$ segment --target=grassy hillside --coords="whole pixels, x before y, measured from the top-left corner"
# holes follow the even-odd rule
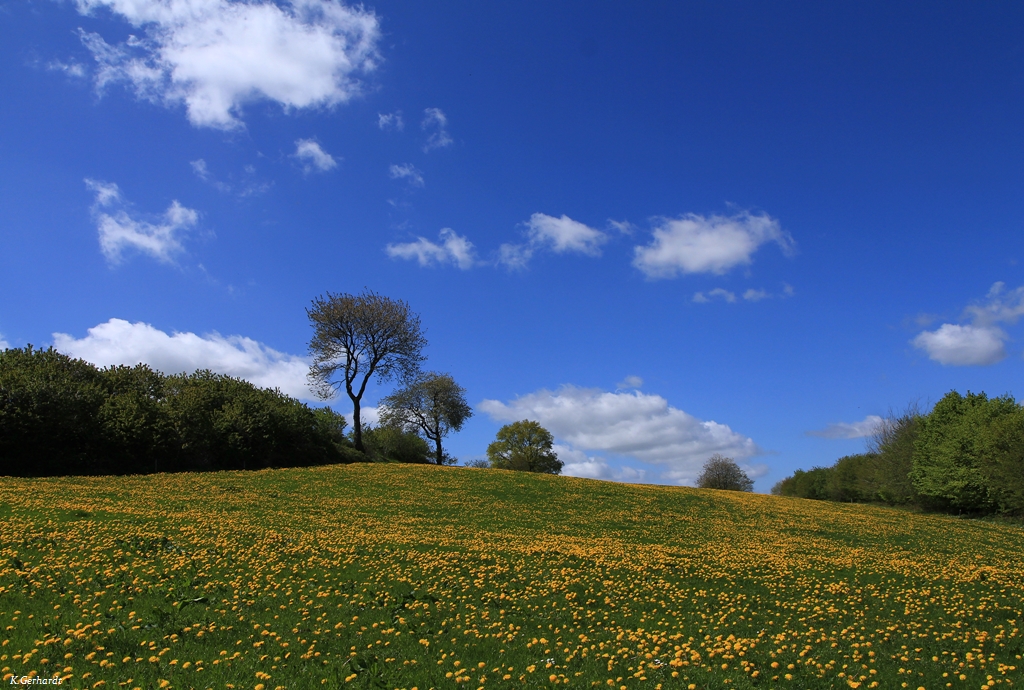
[[[623,485],[497,471],[400,465],[353,465],[272,471],[135,477],[5,480],[0,488],[0,667],[5,678],[58,673],[69,679],[62,687],[287,688],[337,687],[384,688],[652,687],[935,688],[1024,685],[1020,612],[1024,609],[1024,531],[1018,528],[859,506],[680,488]]]

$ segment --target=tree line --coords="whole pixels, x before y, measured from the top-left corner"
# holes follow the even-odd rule
[[[143,364],[101,368],[53,350],[28,347],[0,350],[0,475],[17,476],[108,474],[247,469],[368,461],[455,464],[442,441],[473,415],[462,388],[450,374],[421,370],[426,342],[419,319],[406,303],[366,291],[358,295],[329,293],[314,300],[307,312],[314,332],[308,348],[313,361],[308,375],[312,390],[324,400],[334,399],[342,390],[353,404],[352,429],[346,432],[347,420],[329,407],[313,408],[274,389],[261,389],[244,380],[203,370],[188,374],[165,375]],[[559,474],[562,464],[552,450],[552,435],[535,422],[525,420],[504,426],[488,449],[488,459],[476,465]],[[382,382],[394,380],[399,385],[378,404],[380,423],[375,427],[363,424],[361,412],[362,397],[373,377]]]
[[[990,398],[984,393],[950,391],[926,414],[913,405],[902,412],[889,414],[871,438],[865,453],[843,457],[831,466],[797,471],[774,486],[771,492],[778,495],[847,502],[875,502],[959,514],[984,515],[993,514],[1024,515],[1024,408],[1008,395]]]

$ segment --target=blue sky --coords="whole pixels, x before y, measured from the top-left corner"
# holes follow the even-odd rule
[[[209,367],[309,398],[302,385],[310,330],[304,310],[318,293],[371,290],[408,301],[427,327],[429,368],[449,372],[466,388],[476,416],[448,443],[463,460],[480,456],[502,422],[535,418],[555,433],[567,473],[627,481],[688,483],[711,452],[724,452],[748,467],[763,492],[785,475],[862,449],[874,417],[915,400],[927,406],[952,389],[1020,394],[1024,304],[1021,167],[1024,156],[1024,9],[1012,3],[443,3],[381,2],[357,6],[322,0],[244,4],[223,0],[7,0],[0,7],[0,336],[9,346],[50,345],[101,364],[143,361],[166,370]],[[391,390],[384,384],[367,392],[369,405]]]

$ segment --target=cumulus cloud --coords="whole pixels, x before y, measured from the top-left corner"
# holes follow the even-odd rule
[[[612,466],[606,459],[596,456],[588,456],[583,452],[561,444],[553,444],[552,449],[564,464],[561,474],[567,476],[631,483],[643,483],[649,474],[646,470],[627,466]]]
[[[416,241],[407,243],[389,244],[384,248],[390,258],[416,259],[420,266],[431,266],[437,264],[453,264],[464,270],[471,268],[476,262],[474,245],[465,237],[457,235],[451,228],[443,228],[439,234],[439,244],[418,236]]]
[[[132,87],[139,98],[170,105],[184,103],[189,121],[195,126],[231,129],[240,127],[242,105],[259,100],[269,100],[289,109],[328,107],[349,100],[361,90],[357,75],[375,69],[380,31],[378,17],[362,7],[349,7],[335,0],[293,0],[289,2],[214,0],[75,0],[80,13],[88,14],[105,8],[140,32],[121,44],[109,45],[99,34],[80,31],[81,39],[97,61],[96,83],[98,90],[120,81]]]
[[[608,238],[606,234],[570,218],[564,214],[558,218],[541,213],[534,213],[526,224],[530,243],[536,246],[545,246],[557,253],[573,252],[593,256],[601,256],[600,245],[606,242]]]
[[[410,185],[417,187],[423,187],[425,183],[422,172],[410,163],[394,164],[390,165],[389,171],[390,179],[407,180]]]
[[[115,318],[89,329],[86,336],[78,339],[63,333],[53,333],[55,349],[99,366],[146,364],[164,373],[190,373],[198,369],[209,369],[215,372],[244,379],[263,388],[278,388],[285,394],[308,400],[313,398],[305,380],[310,366],[305,358],[280,352],[249,338],[236,335],[227,337],[212,333],[202,336],[190,332],[169,334],[143,322],[133,323]]]
[[[425,116],[421,124],[421,128],[429,133],[427,141],[423,148],[424,152],[428,152],[434,149],[443,148],[448,146],[454,142],[447,131],[447,116],[438,108],[429,108],[425,109]]]
[[[378,114],[378,127],[382,130],[389,130],[393,129],[399,131],[404,130],[404,123],[400,109],[394,113],[386,114]]]
[[[984,326],[944,324],[934,331],[923,331],[911,341],[914,346],[926,352],[929,358],[944,365],[961,366],[984,366],[994,364],[1005,358],[1006,354],[1004,345],[1007,335],[1002,329],[994,326]]]
[[[304,173],[316,172],[325,172],[337,167],[337,161],[329,154],[323,150],[319,143],[311,139],[299,139],[295,141],[296,151],[293,155],[303,164]]]
[[[995,364],[1006,357],[1005,341],[1010,337],[998,324],[1015,324],[1024,314],[1024,286],[1008,291],[1004,282],[997,282],[992,285],[985,299],[972,304],[963,310],[962,320],[971,322],[966,324],[943,323],[938,329],[920,332],[911,342],[915,347],[924,351],[931,359],[944,365],[957,366],[985,366]]]
[[[829,424],[824,429],[805,432],[807,435],[830,439],[853,439],[871,436],[883,422],[882,417],[875,415],[868,415],[863,420],[850,423],[842,422]]]
[[[702,421],[669,404],[663,397],[638,391],[615,393],[566,385],[554,391],[541,390],[505,403],[495,400],[484,400],[479,407],[496,421],[507,422],[525,419],[535,420],[548,429],[561,441],[578,450],[608,452],[659,466],[661,479],[674,483],[692,482],[709,456],[717,452],[741,461],[760,452],[753,440],[735,432],[726,425],[711,421]]]
[[[572,219],[565,215],[557,217],[535,212],[525,224],[528,242],[524,244],[504,243],[499,248],[496,263],[512,270],[524,270],[535,253],[540,250],[545,249],[558,253],[578,253],[590,256],[601,256],[600,246],[609,240],[607,234]]]
[[[89,179],[85,179],[86,186],[96,194],[92,210],[97,226],[101,251],[109,263],[116,265],[122,261],[125,251],[132,250],[148,255],[164,263],[173,263],[176,255],[183,251],[182,238],[187,231],[197,224],[199,216],[197,211],[183,206],[175,199],[157,223],[152,223],[132,217],[124,207],[124,202],[117,184]]]
[[[781,227],[778,221],[765,214],[756,215],[746,212],[731,216],[704,216],[696,214],[688,214],[679,218],[660,218],[653,230],[654,241],[647,245],[634,247],[633,265],[651,279],[674,277],[680,273],[703,273],[724,274],[733,267],[752,263],[752,257],[759,247],[768,242],[775,242],[786,252],[790,252],[794,246],[792,238]]]

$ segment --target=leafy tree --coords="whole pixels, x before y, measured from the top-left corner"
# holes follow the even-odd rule
[[[357,295],[328,293],[315,299],[306,313],[315,331],[308,348],[313,360],[309,374],[310,384],[321,399],[331,399],[339,388],[344,388],[353,405],[353,439],[356,450],[364,451],[360,410],[361,399],[370,380],[375,374],[382,382],[397,376],[401,379],[413,377],[424,358],[421,353],[426,341],[422,333],[419,318],[405,302],[388,298],[370,291]]]
[[[557,474],[561,472],[564,463],[557,458],[557,454],[552,450],[553,436],[538,423],[530,420],[524,420],[505,425],[497,432],[496,440],[487,447],[487,454],[491,468]]]
[[[368,456],[374,461],[424,464],[429,462],[430,450],[428,443],[415,432],[396,426],[381,425],[375,428],[369,427],[365,428],[364,439]]]
[[[917,497],[910,474],[912,468],[915,444],[922,426],[923,415],[916,403],[912,403],[899,413],[890,411],[872,436],[868,444],[868,452],[878,456],[876,480],[877,484],[876,496],[879,500],[892,504],[907,504],[916,502]]]
[[[771,493],[775,495],[821,500],[828,500],[828,487],[832,468],[815,467],[808,471],[796,470],[793,475],[780,481],[773,486]]]
[[[715,453],[704,463],[701,475],[697,478],[697,487],[706,488],[749,492],[753,490],[753,482],[741,468],[736,464],[734,460],[717,453]]]
[[[159,467],[162,459],[166,460],[170,454],[167,445],[170,439],[165,410],[164,377],[144,364],[133,366],[116,366],[103,369],[101,373],[107,390],[107,397],[98,412],[98,420],[109,447],[106,457],[108,464],[104,471],[115,473],[134,470],[145,459],[151,460],[155,471]]]
[[[1019,408],[1014,412],[998,417],[983,431],[978,450],[979,471],[992,498],[1001,512],[1018,515],[1024,515],[1024,408]]]
[[[460,430],[466,420],[472,416],[472,410],[465,398],[465,389],[457,384],[449,374],[429,372],[419,374],[408,383],[381,401],[380,417],[384,426],[395,426],[407,430],[414,430],[434,444],[434,461],[436,465],[451,464],[442,447],[442,439],[451,432]]]
[[[1018,407],[1011,396],[988,398],[984,393],[961,395],[953,390],[938,402],[929,415],[922,420],[922,426],[916,441],[910,476],[915,488],[928,506],[942,509],[975,512],[984,512],[992,509],[994,504],[979,464],[979,443],[986,427],[998,418],[1016,412]]]
[[[104,381],[99,371],[91,363],[69,357],[51,348],[40,350],[29,345],[24,348],[11,348],[0,352],[0,474],[21,476],[46,475],[65,473],[88,474],[97,471],[96,464],[104,453],[104,441],[97,417],[106,397]]]

